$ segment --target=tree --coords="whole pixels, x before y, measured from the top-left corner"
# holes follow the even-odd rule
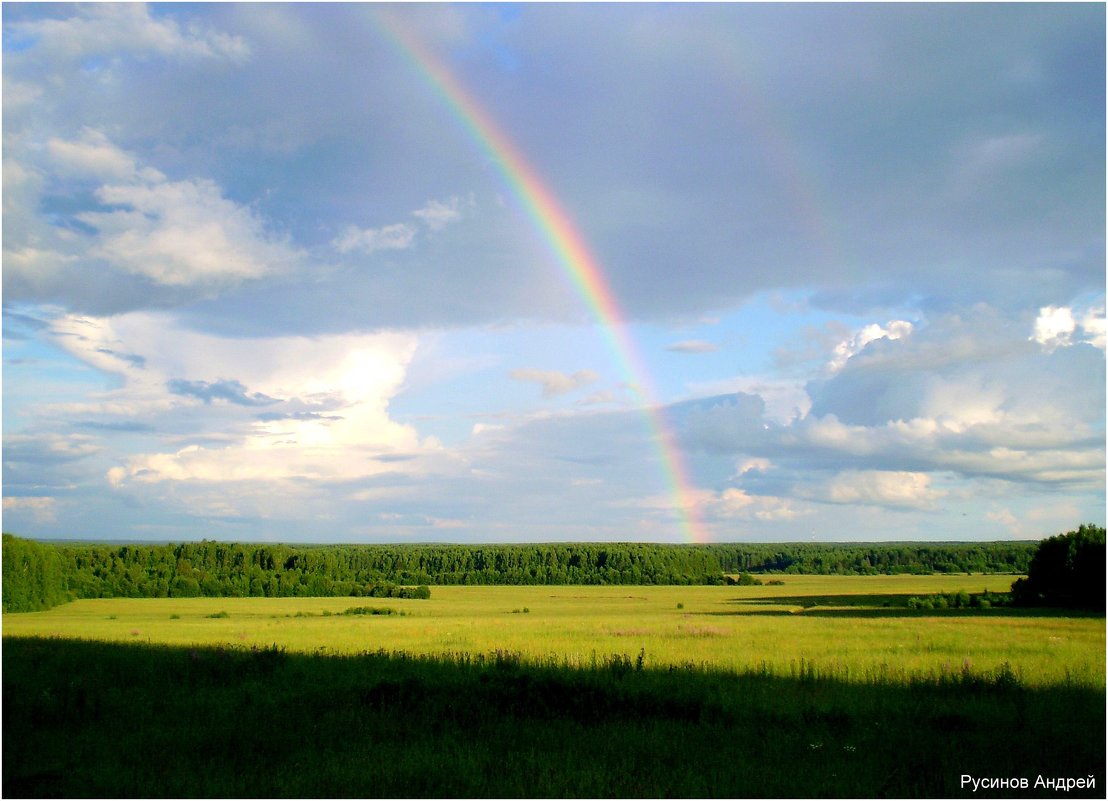
[[[1077,530],[1049,538],[1041,542],[1029,565],[1027,578],[1017,580],[1012,586],[1013,599],[1016,604],[1026,606],[1039,605],[1105,610],[1105,528],[1092,525],[1081,525]]]

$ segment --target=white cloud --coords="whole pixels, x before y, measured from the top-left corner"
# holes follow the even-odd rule
[[[802,509],[792,500],[776,496],[751,494],[742,489],[731,487],[716,493],[702,494],[699,498],[700,508],[706,519],[751,519],[766,522],[778,520],[791,520],[809,513],[809,510]]]
[[[1085,341],[1104,351],[1106,347],[1106,333],[1108,333],[1108,325],[1106,321],[1105,307],[1101,307],[1088,310],[1081,318],[1080,325],[1085,334]]]
[[[40,496],[38,497],[4,497],[2,505],[5,512],[19,513],[24,512],[29,513],[36,523],[45,524],[56,522],[57,502],[55,498],[51,497]]]
[[[418,232],[416,227],[405,223],[397,223],[375,228],[363,228],[353,225],[347,226],[341,235],[332,241],[332,246],[342,254],[358,251],[367,254],[385,250],[403,250],[414,246]],[[431,231],[437,231],[461,219],[463,215],[463,207],[475,205],[472,197],[465,201],[457,196],[453,196],[445,201],[430,199],[423,207],[412,212],[412,215],[418,219]]]
[[[1106,347],[1106,322],[1104,305],[1093,306],[1081,311],[1068,306],[1051,306],[1040,308],[1030,340],[1039,343],[1046,351],[1051,352],[1061,347],[1068,347],[1079,342],[1085,342],[1103,351]],[[1078,337],[1079,330],[1083,335]]]
[[[736,469],[735,476],[740,477],[750,472],[755,472],[766,473],[772,466],[771,460],[764,458],[757,457],[755,458],[747,458],[737,464]]]
[[[287,244],[266,231],[264,224],[251,210],[225,198],[215,182],[199,179],[174,182],[159,181],[101,186],[94,195],[105,206],[120,207],[113,211],[81,213],[77,218],[99,231],[93,253],[124,271],[147,277],[156,283],[169,286],[224,285],[263,277],[291,264],[297,257]]]
[[[717,344],[703,340],[684,340],[668,345],[666,350],[674,352],[693,354],[708,353],[718,351],[719,347]]]
[[[529,368],[522,368],[510,371],[509,375],[512,379],[539,383],[543,389],[543,397],[548,398],[574,391],[598,380],[599,376],[596,372],[588,369],[577,371],[571,375],[557,371],[548,371]]]
[[[46,150],[57,174],[64,176],[90,177],[107,181],[130,181],[135,179],[138,169],[135,158],[114,145],[102,132],[86,127],[78,140],[71,141],[53,138],[47,142]],[[151,180],[165,180],[159,173],[153,172],[147,174]]]
[[[1076,326],[1071,308],[1065,307],[1047,306],[1040,309],[1039,314],[1034,325],[1034,331],[1030,338],[1049,350],[1070,345]]]
[[[909,336],[913,330],[913,326],[911,322],[900,320],[895,320],[888,323],[883,327],[875,323],[866,326],[847,339],[839,343],[834,349],[833,355],[828,365],[828,369],[833,372],[842,369],[851,358],[859,353],[870,343],[881,339],[896,340]]]
[[[217,427],[190,431],[194,437],[216,434],[225,445],[190,444],[168,451],[134,456],[112,469],[108,477],[115,486],[127,483],[244,481],[301,478],[313,480],[345,480],[398,470],[396,458],[404,458],[403,469],[416,469],[417,457],[440,450],[432,439],[421,439],[413,428],[389,419],[388,402],[399,391],[418,342],[413,335],[389,332],[311,337],[288,336],[267,338],[237,339],[189,331],[164,314],[134,313],[111,318],[65,316],[54,322],[53,332],[63,347],[92,366],[122,376],[123,387],[101,394],[100,414],[119,412],[177,420],[189,408],[205,407],[205,416],[199,424]],[[224,404],[206,407],[202,398],[171,391],[175,382],[199,386],[235,386],[248,398],[266,398],[266,404]]]
[[[736,377],[706,382],[694,382],[689,385],[690,393],[697,397],[708,397],[735,394],[758,396],[764,404],[764,416],[766,421],[782,424],[788,424],[805,416],[811,408],[811,399],[806,390],[804,381],[797,379],[783,379],[770,376],[736,376]]]
[[[115,145],[103,132],[86,127],[76,139],[50,138],[41,148],[21,141],[16,151],[24,160],[4,162],[5,224],[4,247],[6,283],[17,279],[18,293],[29,290],[55,295],[80,294],[80,289],[110,290],[120,273],[139,276],[161,287],[192,288],[202,293],[275,274],[291,267],[303,257],[285,239],[268,230],[266,223],[250,208],[227,198],[217,184],[204,178],[170,181],[159,171],[144,165],[131,153]],[[56,183],[66,187],[70,193],[87,196],[89,187],[96,203],[82,211],[46,216],[41,210],[48,185]]]
[[[417,217],[431,230],[440,230],[449,224],[460,220],[462,216],[463,200],[456,196],[452,196],[447,201],[429,200],[425,206],[413,212],[413,216]],[[466,204],[472,206],[474,202],[472,196]]]
[[[33,50],[55,62],[77,60],[100,54],[154,54],[162,56],[243,61],[250,56],[250,47],[241,37],[228,35],[218,31],[191,26],[185,32],[174,19],[155,19],[146,5],[141,3],[97,4],[77,7],[77,15],[62,19],[45,19],[15,22],[9,25],[12,35],[35,42]]]
[[[403,222],[374,229],[362,229],[355,226],[348,226],[340,237],[333,240],[333,245],[341,254],[357,250],[367,254],[383,250],[403,250],[412,247],[417,230]]]
[[[934,489],[931,485],[931,475],[919,472],[871,470],[847,470],[838,474],[821,486],[808,490],[806,494],[815,499],[838,504],[855,504],[883,506],[897,508],[928,509],[933,508],[936,501],[946,495],[943,491]]]

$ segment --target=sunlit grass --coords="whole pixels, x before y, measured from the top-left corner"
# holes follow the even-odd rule
[[[342,616],[359,598],[231,598],[82,600],[44,612],[3,615],[3,635],[31,635],[183,645],[279,646],[294,652],[356,653],[383,649],[421,654],[516,652],[525,657],[582,666],[599,656],[644,653],[648,666],[698,664],[736,671],[759,670],[789,676],[801,663],[826,675],[856,681],[938,675],[954,671],[995,672],[1006,663],[1027,686],[1073,683],[1104,687],[1105,665],[1105,618],[1014,615],[1010,610],[912,612],[903,607],[908,596],[964,590],[971,592],[1007,590],[1011,576],[785,576],[783,586],[693,587],[433,587],[430,600],[387,599],[397,614]]]

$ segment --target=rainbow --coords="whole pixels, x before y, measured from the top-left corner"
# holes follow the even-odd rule
[[[648,372],[626,329],[625,318],[598,262],[567,213],[524,156],[439,59],[386,10],[375,9],[374,20],[461,123],[474,143],[491,159],[603,333],[604,340],[623,378],[635,394],[656,448],[683,537],[690,542],[710,541],[699,513],[696,495],[684,457],[673,431],[664,416]]]

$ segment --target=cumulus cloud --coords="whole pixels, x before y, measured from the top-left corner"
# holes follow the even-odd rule
[[[234,283],[267,275],[289,264],[295,257],[286,244],[266,231],[263,223],[250,210],[227,199],[213,181],[200,179],[175,182],[161,181],[150,183],[102,186],[95,193],[101,204],[117,210],[80,213],[78,219],[96,229],[99,234],[92,252],[121,269],[147,277],[157,283],[171,286]]]
[[[872,470],[848,470],[839,473],[820,486],[809,489],[806,494],[815,499],[837,504],[852,504],[873,505],[897,508],[930,509],[945,493],[932,487],[932,480],[930,474],[919,472]]]
[[[50,138],[36,170],[25,166],[13,171],[14,185],[11,195],[5,186],[5,209],[12,208],[11,226],[5,229],[4,248],[6,294],[17,296],[40,293],[64,296],[94,285],[110,290],[113,274],[135,275],[157,286],[204,293],[287,271],[302,257],[285,238],[274,233],[252,209],[227,198],[216,182],[200,178],[172,181],[108,139],[104,132],[86,127],[77,139]],[[44,203],[45,179],[77,182],[71,191],[90,200],[64,213],[38,217],[38,208]]]
[[[1048,306],[1041,309],[1035,323],[1034,330],[1031,339],[1049,349],[1070,345],[1076,327],[1071,308]]]
[[[1067,347],[1079,342],[1086,342],[1105,351],[1106,329],[1104,307],[1086,309],[1079,318],[1072,307],[1044,306],[1039,311],[1030,340],[1039,343],[1044,349],[1051,351],[1060,347]],[[1084,335],[1081,339],[1076,338],[1079,329]]]
[[[824,484],[823,499],[892,496],[894,487],[924,489],[917,476],[947,471],[966,478],[996,478],[1011,482],[1090,489],[1104,484],[1104,354],[1085,346],[1043,351],[1020,336],[1017,324],[1003,324],[983,308],[971,315],[940,318],[902,338],[875,337],[828,379],[808,383],[813,405],[806,415],[786,424],[769,424],[757,397],[738,395],[693,405],[683,419],[682,438],[688,444],[716,454],[741,453],[783,464],[849,473],[836,484]]]
[[[557,371],[552,371],[529,368],[521,368],[510,371],[509,375],[513,380],[539,383],[542,387],[544,398],[549,398],[568,393],[595,382],[599,379],[599,375],[594,371],[586,369],[570,374]]]
[[[185,31],[175,19],[151,16],[149,7],[141,3],[79,5],[74,16],[12,22],[8,25],[13,39],[25,47],[34,44],[33,52],[55,62],[70,62],[98,55],[128,53],[140,56],[148,54],[169,57],[216,59],[242,61],[250,57],[251,49],[244,39],[215,30],[192,26]]]
[[[188,408],[181,399],[199,399],[212,409],[213,416],[187,423],[194,443],[130,457],[113,467],[107,476],[116,487],[136,483],[286,480],[296,477],[312,480],[347,480],[397,469],[387,456],[431,454],[438,449],[433,440],[420,438],[414,429],[389,419],[388,404],[401,386],[418,341],[413,335],[395,333],[351,334],[311,338],[294,336],[236,339],[190,331],[164,313],[133,313],[108,319],[65,315],[52,324],[58,343],[89,365],[120,375],[124,386],[93,397],[93,403],[55,407],[55,414],[125,416],[130,420],[158,421],[167,429],[181,425]],[[218,444],[201,442],[206,434],[214,434]]]
[[[65,140],[55,137],[47,141],[46,150],[57,174],[61,176],[89,177],[107,181],[131,181],[137,177],[138,169],[136,159],[113,144],[103,132],[86,127],[77,140]],[[164,176],[154,170],[143,175],[150,180],[164,180]]]
[[[847,339],[835,346],[832,357],[827,368],[832,371],[840,370],[847,362],[851,358],[862,351],[872,342],[883,339],[896,340],[910,335],[914,327],[911,322],[900,320],[889,321],[884,327],[875,323],[867,325]]]
[[[1102,306],[1098,308],[1088,310],[1081,318],[1080,324],[1085,334],[1085,341],[1104,352],[1106,348],[1106,334],[1108,334],[1108,324],[1106,320],[1105,308]]]

